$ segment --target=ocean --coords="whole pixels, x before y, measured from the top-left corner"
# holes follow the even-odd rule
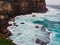
[[[11,26],[9,26],[8,29],[12,32],[12,36],[8,37],[12,40],[13,40],[14,43],[18,45],[60,45],[60,10],[55,8],[49,7],[47,7],[49,11],[46,13],[35,13],[29,14],[22,16],[24,15],[18,16],[17,15],[14,19],[16,20],[14,21],[9,21],[8,23],[13,25]],[[35,41],[37,38],[41,40],[40,44],[37,44]],[[14,23],[17,23],[15,24],[19,26],[15,26],[14,26],[13,22]],[[49,33],[50,33],[50,34],[49,35]],[[42,44],[43,43],[45,44]]]
[[[60,9],[60,5],[46,5],[48,6],[56,9]]]

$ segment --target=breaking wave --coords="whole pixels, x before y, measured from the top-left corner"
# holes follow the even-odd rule
[[[52,9],[54,8],[46,7],[50,10],[46,13],[44,14],[39,13],[35,13],[29,14],[22,16],[24,15],[18,16],[15,17],[15,21],[9,21],[8,23],[13,25],[11,26],[9,26],[8,29],[12,32],[12,36],[8,37],[11,39],[12,39],[15,44],[20,45],[39,45],[40,43],[40,45],[44,44],[42,45],[60,45],[60,11],[56,10],[58,9]],[[37,38],[38,39],[41,41],[41,42],[38,44],[35,42]],[[16,23],[17,26],[13,26],[15,25],[12,23]]]

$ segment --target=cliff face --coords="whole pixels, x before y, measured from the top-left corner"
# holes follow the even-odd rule
[[[31,8],[33,12],[39,12],[39,13],[43,12],[43,13],[47,11],[46,9],[46,5],[45,0],[31,0]]]
[[[45,0],[0,0],[0,30],[1,28],[0,33],[3,33],[6,37],[12,34],[11,33],[11,32],[7,30],[8,22],[11,17],[14,17],[18,15],[25,14],[29,14],[33,12],[42,13],[44,13],[48,11],[47,7],[46,9],[46,4]]]
[[[12,3],[15,14],[20,14],[18,15],[23,14],[28,14],[34,12],[41,13],[45,13],[47,11],[46,4],[45,0],[16,0],[18,1],[13,1],[13,3]]]
[[[4,13],[9,15],[10,16],[14,15],[13,16],[15,15],[26,14],[28,14],[34,12],[40,13],[44,13],[47,12],[46,4],[45,0],[1,0],[0,3],[0,13]]]

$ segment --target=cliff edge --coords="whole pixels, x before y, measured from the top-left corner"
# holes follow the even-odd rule
[[[1,33],[5,35],[7,37],[11,35],[11,32],[7,30],[8,22],[10,19],[11,18],[12,18],[18,15],[26,14],[30,14],[34,12],[39,13],[44,13],[48,11],[47,7],[46,9],[46,4],[45,0],[0,0],[0,30],[1,28],[0,33]]]

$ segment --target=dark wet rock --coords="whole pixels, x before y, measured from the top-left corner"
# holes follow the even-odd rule
[[[15,26],[18,27],[18,25]]]
[[[39,28],[39,26],[35,26],[35,28]]]
[[[41,28],[42,31],[46,31],[46,29],[43,25]]]
[[[48,34],[51,34],[51,32],[48,32]]]
[[[13,34],[9,31],[4,34],[4,35],[6,38],[12,35]]]
[[[38,44],[43,44],[44,42],[39,39],[36,39],[35,43],[36,42]]]
[[[12,43],[12,45],[18,45],[13,43]]]
[[[16,23],[12,23],[14,24],[15,27],[16,25]]]
[[[12,35],[12,34],[8,29],[4,28],[2,29],[1,29],[0,33],[1,33],[6,37],[8,37]]]
[[[38,44],[40,44],[42,42],[38,39],[37,38],[35,42]]]
[[[8,26],[12,26],[12,24],[8,24]]]
[[[32,17],[35,17],[35,15],[32,15]]]
[[[48,45],[46,43],[42,43],[41,45]]]
[[[19,24],[26,24],[23,22],[21,23]]]
[[[38,44],[42,45],[46,45],[48,44],[39,39],[36,39],[35,43],[36,42]]]
[[[14,24],[13,22],[14,26],[18,26],[15,22]]]

